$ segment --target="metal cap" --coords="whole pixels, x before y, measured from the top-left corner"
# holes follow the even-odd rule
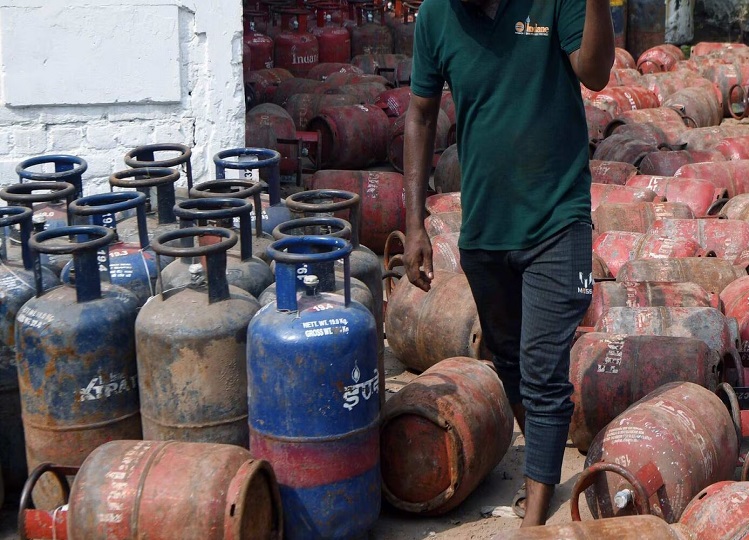
[[[202,274],[203,273],[203,269],[202,264],[198,263],[194,263],[189,265],[188,270],[191,276],[196,277]]]
[[[303,277],[303,281],[304,285],[311,288],[315,288],[319,285],[320,281],[317,275],[307,275]]]
[[[42,224],[46,223],[47,220],[45,215],[41,214],[34,214],[32,217],[32,223],[35,224]]]

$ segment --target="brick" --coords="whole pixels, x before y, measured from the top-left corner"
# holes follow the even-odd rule
[[[73,155],[77,155],[86,159],[86,156],[81,154],[86,152],[81,152],[81,147],[85,147],[86,141],[85,142],[84,130],[82,127],[64,126],[51,126],[48,133],[49,137],[49,150]]]
[[[0,128],[0,155],[7,155],[11,153],[13,147],[13,143],[11,139],[10,131],[6,128]]]
[[[18,183],[19,179],[15,171],[16,166],[21,159],[0,159],[0,186]]]
[[[116,148],[118,144],[114,134],[113,126],[111,125],[91,125],[86,127],[86,139],[89,146],[94,149],[99,150],[107,150]]]
[[[115,165],[116,160],[121,163],[121,156],[118,152],[112,151],[111,152],[91,154],[87,155],[88,169],[84,176],[84,182],[88,182],[88,178],[103,178],[108,179],[111,174],[115,171],[115,167],[120,165],[119,164]],[[123,164],[120,168],[124,168]]]
[[[181,122],[177,119],[170,119],[155,126],[151,138],[154,143],[173,143],[186,144],[187,137],[182,127]]]
[[[146,122],[129,122],[129,123],[112,126],[116,139],[118,143],[130,149],[135,147],[144,145],[149,143],[153,126]]]
[[[47,150],[47,129],[43,124],[38,126],[24,127],[14,127],[11,132],[14,146],[15,155],[32,156],[44,154]]]

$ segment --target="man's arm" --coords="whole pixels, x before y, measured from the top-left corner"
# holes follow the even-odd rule
[[[433,276],[431,244],[424,226],[426,193],[432,163],[437,121],[441,100],[440,96],[425,98],[413,94],[406,115],[404,149],[404,173],[406,216],[406,244],[404,248],[404,261],[408,278],[414,284],[427,292],[430,288],[430,283]]]
[[[586,0],[586,12],[581,45],[579,49],[573,52],[569,56],[572,67],[581,83],[586,87],[595,91],[601,91],[608,82],[614,59],[614,34],[610,11],[609,0]]]

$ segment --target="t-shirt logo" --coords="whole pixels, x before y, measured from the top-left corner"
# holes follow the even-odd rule
[[[548,36],[550,29],[548,26],[542,26],[537,23],[532,23],[529,15],[524,22],[518,21],[515,25],[515,32],[517,35],[540,36]]]

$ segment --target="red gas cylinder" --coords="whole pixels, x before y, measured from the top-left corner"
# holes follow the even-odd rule
[[[602,161],[608,161],[629,163],[637,167],[643,158],[648,154],[657,151],[658,143],[649,142],[636,137],[627,135],[622,133],[616,133],[599,142],[596,146],[591,159]]]
[[[637,61],[637,68],[642,74],[649,73],[671,71],[678,61],[681,61],[686,59],[680,48],[670,44],[664,44],[649,48],[641,54]]]
[[[445,359],[432,366],[402,388],[386,403],[382,411],[381,440],[383,495],[395,508],[422,515],[440,515],[458,506],[501,461],[512,441],[514,419],[511,407],[496,372],[484,362],[472,358],[459,357]]]
[[[629,163],[610,161],[594,160],[590,160],[590,166],[592,177],[592,182],[597,183],[604,184],[625,185],[630,178],[638,173],[637,167]]]
[[[663,107],[670,107],[676,110],[685,117],[693,121],[692,127],[701,127],[716,126],[720,124],[723,118],[723,105],[719,94],[716,94],[715,88],[710,85],[711,87],[706,86],[698,87],[688,87],[677,91],[666,98],[663,102]]]
[[[256,105],[272,101],[272,99],[278,86],[285,80],[293,78],[293,76],[288,70],[280,68],[272,68],[270,69],[263,69],[251,72],[245,76],[245,90],[247,102],[247,108],[250,109]]]
[[[749,221],[749,194],[739,194],[725,202],[724,206],[720,209],[719,216],[722,218],[738,220]]]
[[[727,190],[729,197],[749,192],[749,160],[733,160],[735,161],[712,162],[688,164],[681,167],[674,173],[674,177],[705,179],[711,181],[718,187]]]
[[[311,68],[319,63],[319,48],[317,38],[307,30],[309,13],[306,9],[285,8],[280,10],[282,31],[275,38],[275,66],[287,69],[296,77],[305,77]]]
[[[291,96],[286,102],[284,107],[294,121],[295,127],[299,130],[305,130],[309,121],[314,117],[317,116],[322,109],[330,107],[355,105],[359,102],[355,96],[347,94],[322,94],[300,93]]]
[[[462,221],[462,211],[457,211],[455,212],[444,212],[437,214],[427,216],[424,221],[424,225],[427,233],[430,238],[448,233],[456,233],[460,232]]]
[[[747,275],[746,267],[732,264],[732,262],[716,257],[694,258],[635,260],[624,263],[617,276],[617,281],[646,281],[695,282],[708,292],[719,293],[730,283],[740,277]]]
[[[306,77],[315,80],[326,81],[331,74],[338,73],[350,73],[360,75],[364,72],[359,68],[349,63],[328,63],[322,62],[309,70]]]
[[[595,143],[603,139],[606,126],[610,123],[613,118],[609,112],[601,108],[585,104],[585,113],[588,130],[588,134],[589,142]]]
[[[350,72],[337,72],[329,74],[325,81],[327,85],[335,88],[346,85],[351,85],[367,83],[378,83],[388,87],[392,86],[389,80],[383,76],[370,74],[361,74]]]
[[[722,125],[703,128],[696,128],[686,131],[682,136],[679,143],[686,145],[686,149],[691,151],[698,150],[713,150],[716,145],[724,138],[738,136],[749,135],[749,125],[745,124],[723,122]]]
[[[283,81],[278,85],[273,95],[272,102],[277,105],[284,107],[289,99],[294,95],[303,93],[308,94],[338,94],[338,90],[328,85],[324,82],[302,77],[294,77]]]
[[[646,538],[650,540],[695,540],[687,532],[679,529],[680,525],[669,525],[661,519],[654,516],[633,516],[581,522],[575,522],[558,525],[537,526],[505,531],[498,535],[492,537],[492,540],[600,540],[641,540]]]
[[[626,49],[619,47],[615,47],[615,57],[613,67],[616,68],[621,68],[636,69],[636,63],[634,59],[630,53]]]
[[[244,10],[243,65],[245,76],[251,71],[265,69],[274,67],[273,59],[274,47],[274,43],[272,39],[256,30],[256,22],[264,16],[263,12],[250,10]]]
[[[342,27],[340,22],[334,22],[334,14],[339,14],[338,20],[343,9],[341,5],[333,3],[320,3],[313,6],[316,12],[317,26],[312,32],[317,38],[319,54],[319,62],[330,63],[344,63],[349,62],[351,55],[351,39],[349,31]]]
[[[394,83],[399,86],[410,85],[411,80],[412,64],[412,57],[406,57],[398,62],[396,66],[395,73],[395,79]]]
[[[390,348],[396,357],[410,369],[422,372],[446,358],[457,356],[485,359],[491,358],[485,349],[476,307],[465,276],[458,273],[435,271],[429,292],[425,292],[411,283],[403,276],[389,295],[385,317],[385,328]]]
[[[665,142],[672,145],[677,143],[680,137],[688,128],[685,123],[684,116],[672,108],[659,106],[654,108],[630,110],[622,112],[608,123],[604,130],[604,137],[614,134],[624,125],[636,125],[649,124],[658,127],[663,133],[665,137]]]
[[[351,29],[351,35],[352,57],[364,54],[390,54],[394,52],[394,42],[392,34],[388,27],[383,24],[384,18],[384,6],[376,6],[373,4],[362,4],[356,6],[356,14],[357,26]]]
[[[458,246],[460,232],[453,232],[432,236],[431,241],[433,253],[432,255],[433,269],[459,273],[463,273],[460,261],[460,254]]]
[[[686,204],[673,202],[635,202],[631,203],[612,203],[599,206],[592,214],[594,229],[597,233],[603,233],[609,231],[626,231],[642,233],[648,232],[653,223],[657,220],[667,218],[695,219],[692,211]],[[677,238],[669,235],[661,235]]]
[[[725,51],[736,50],[740,49],[745,50],[749,49],[744,43],[723,42],[699,42],[692,46],[690,52],[690,58],[692,58],[709,55],[716,53],[720,53]]]
[[[705,180],[667,176],[659,176],[642,174],[631,177],[627,182],[627,186],[651,190],[669,202],[686,204],[692,211],[695,217],[704,217],[715,207],[718,201],[724,202],[728,195],[726,190],[716,187],[712,182]]]
[[[591,209],[593,212],[602,204],[645,202],[651,202],[655,200],[661,201],[666,199],[657,195],[653,190],[645,188],[624,186],[608,184],[591,183]]]
[[[461,196],[460,192],[451,192],[449,193],[440,193],[435,195],[431,195],[426,198],[425,204],[425,208],[428,214],[433,215],[449,212],[459,212],[462,210],[461,201]]]
[[[711,350],[702,340],[682,337],[616,334],[592,332],[584,334],[573,345],[570,355],[570,380],[574,388],[571,399],[575,407],[570,426],[570,438],[574,446],[582,453],[587,453],[595,436],[620,414],[637,401],[664,384],[676,381],[689,381],[715,392],[723,372],[723,363],[717,352]]]
[[[437,193],[459,192],[462,177],[458,153],[457,144],[450,144],[442,153],[436,165],[434,173],[434,188]]]
[[[340,92],[355,97],[357,103],[366,105],[375,103],[379,95],[389,89],[386,86],[377,82],[366,82],[368,83],[363,83],[339,86],[336,88]]]
[[[723,138],[714,148],[715,151],[719,152],[724,156],[726,160],[742,160],[749,159],[749,135],[745,135],[743,136]]]
[[[736,97],[731,90],[736,86],[743,86],[749,83],[749,66],[742,62],[720,61],[704,66],[701,70],[702,75],[717,85],[723,95],[724,117],[730,117],[732,110],[731,105],[737,102]]]
[[[657,96],[652,91],[640,86],[613,86],[596,93],[592,100],[592,104],[608,111],[614,118],[626,110],[630,110],[652,108],[660,106]]]
[[[264,103],[249,110],[246,115],[245,138],[245,146],[253,148],[266,148],[278,151],[282,156],[283,170],[292,170],[296,168],[296,147],[290,144],[277,143],[278,139],[296,139],[296,129],[293,120],[286,110],[278,105],[270,103]]]
[[[409,56],[413,56],[413,44],[415,24],[418,11],[421,1],[414,1],[412,2],[403,2],[402,16],[399,19],[392,27],[394,45],[393,50],[395,54],[403,54]]]
[[[714,252],[715,256],[734,262],[749,243],[749,223],[740,220],[724,219],[709,219],[705,218],[695,219],[662,218],[653,222],[648,231],[649,233],[679,239],[689,239],[700,244],[704,249]]]
[[[723,95],[719,87],[710,80],[694,72],[683,70],[662,72],[643,75],[640,80],[640,84],[654,92],[658,98],[659,102],[662,106],[666,99],[678,91],[690,87],[703,87],[712,91],[723,107]]]
[[[746,352],[749,341],[749,276],[742,276],[726,286],[720,294],[720,297],[724,304],[726,315],[735,318],[738,323],[740,336],[743,342],[742,352]]]
[[[361,197],[362,227],[360,237],[361,244],[367,246],[376,253],[381,254],[388,236],[392,231],[405,229],[405,215],[403,177],[400,173],[394,172],[372,171],[322,170],[316,172],[307,182],[306,189],[338,189],[356,193]]]
[[[356,105],[352,106],[333,107],[322,109],[318,115],[309,121],[307,130],[320,132],[321,146],[319,158],[322,168],[353,169],[361,169],[373,163],[384,161],[387,157],[387,145],[390,122],[384,111],[378,107],[367,105]],[[328,186],[333,188],[346,189],[340,186]],[[363,242],[371,248],[370,244]]]
[[[709,485],[733,477],[739,446],[737,431],[739,408],[729,411],[716,393],[690,382],[673,382],[664,385],[644,397],[617,417],[594,438],[586,459],[586,469],[576,483],[571,510],[574,521],[579,519],[578,494],[585,489],[588,505],[594,517],[599,518],[636,514],[653,514],[672,524],[678,520],[692,498]],[[730,387],[721,384],[719,392],[734,394]]]
[[[395,170],[403,173],[404,163],[404,146],[406,115],[401,115],[394,121],[389,130],[387,148],[388,160]],[[442,151],[448,147],[448,136],[450,129],[450,122],[445,113],[440,109],[438,112],[434,152]]]
[[[725,481],[715,483],[709,486],[696,495],[683,512],[679,522],[697,538],[709,540],[749,539],[749,482],[739,482]]]
[[[582,327],[594,327],[607,310],[613,307],[655,307],[659,306],[670,307],[712,307],[723,311],[723,305],[717,293],[708,292],[696,283],[688,282],[664,282],[650,281],[628,282],[602,281],[594,284],[592,301],[581,323]]]
[[[632,138],[648,144],[648,148],[645,149],[648,150],[655,146],[655,152],[658,148],[672,144],[669,142],[675,138],[673,134],[667,136],[661,127],[653,123],[630,123],[616,126],[614,121],[608,126],[606,131],[611,135],[621,135]]]
[[[599,280],[610,279],[613,277],[607,267],[605,263],[599,256],[592,252],[592,273],[595,280]]]
[[[710,253],[694,240],[683,238],[668,238],[662,235],[654,234],[647,234],[625,231],[607,231],[599,234],[593,242],[593,252],[604,260],[611,274],[616,278],[622,267],[627,261],[649,259],[664,259],[705,256]]]
[[[386,90],[379,94],[374,102],[375,105],[383,109],[389,118],[394,122],[396,118],[404,115],[410,103],[411,94],[409,86]]]
[[[361,68],[365,74],[379,75],[385,77],[388,82],[392,85],[396,84],[396,77],[395,72],[398,66],[403,60],[408,58],[407,56],[400,54],[373,53],[355,55],[351,60],[351,63]]]
[[[724,156],[717,151],[707,150],[662,150],[656,152],[650,153],[641,160],[639,168],[642,175],[672,176],[681,166],[692,163],[719,161],[725,161]]]

